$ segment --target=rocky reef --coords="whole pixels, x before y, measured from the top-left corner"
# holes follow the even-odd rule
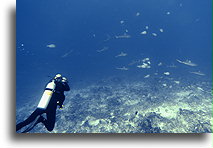
[[[64,103],[65,106],[63,110],[57,110],[56,122],[54,130],[52,132],[48,132],[40,122],[30,133],[212,133],[212,105],[211,84],[207,82],[202,82],[193,84],[184,82],[185,81],[170,79],[151,79],[144,81],[127,81],[120,78],[113,77],[90,85],[84,88],[74,88],[66,94],[66,99]],[[32,101],[32,105],[23,106],[22,108],[17,108],[17,123],[28,116],[36,107]]]

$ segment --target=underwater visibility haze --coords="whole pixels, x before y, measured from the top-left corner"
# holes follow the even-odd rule
[[[80,0],[36,0],[22,0],[17,2],[17,12],[16,73],[16,123],[20,122],[27,118],[36,108],[48,81],[59,72],[68,79],[71,91],[65,93],[64,109],[56,111],[56,121],[54,131],[48,132],[41,122],[28,133],[212,133],[212,96],[211,92],[212,86],[212,14],[211,9],[213,1],[175,0],[109,0],[105,1],[97,0],[84,1]]]

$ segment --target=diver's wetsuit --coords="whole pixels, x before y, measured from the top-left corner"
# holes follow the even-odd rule
[[[37,119],[36,124],[40,122],[42,122],[44,124],[48,131],[52,131],[54,127],[55,123],[55,121],[57,105],[59,105],[59,107],[62,107],[62,105],[65,99],[64,91],[69,91],[70,89],[68,84],[66,83],[68,82],[59,82],[55,81],[56,86],[55,88],[55,92],[54,92],[50,101],[46,109],[45,110],[43,109],[37,108],[25,121],[21,122],[20,123],[16,125],[16,131],[20,130],[23,127],[29,124],[35,120],[38,116],[38,121]],[[46,119],[40,114],[46,113],[47,119]],[[50,83],[52,81],[51,79]]]

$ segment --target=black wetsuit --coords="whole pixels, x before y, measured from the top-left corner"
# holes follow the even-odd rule
[[[40,122],[41,122],[44,124],[48,131],[52,131],[54,129],[56,113],[57,105],[59,105],[59,107],[62,107],[62,105],[65,99],[64,91],[69,91],[70,89],[68,84],[66,83],[68,82],[59,82],[55,81],[56,87],[55,86],[55,91],[52,96],[52,97],[46,109],[45,110],[43,109],[37,108],[25,121],[21,122],[20,123],[16,125],[16,131],[20,130],[23,127],[27,125],[36,120],[36,118],[38,118],[35,125]],[[46,115],[47,119],[46,119],[40,114],[46,113]],[[51,79],[50,83],[52,81]],[[32,129],[34,127],[33,125]]]

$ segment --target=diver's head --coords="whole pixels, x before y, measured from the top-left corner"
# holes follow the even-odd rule
[[[58,78],[62,77],[62,75],[60,74],[56,74],[55,79]]]
[[[58,82],[60,82],[62,79],[62,75],[60,74],[55,74],[57,75],[53,78]]]

